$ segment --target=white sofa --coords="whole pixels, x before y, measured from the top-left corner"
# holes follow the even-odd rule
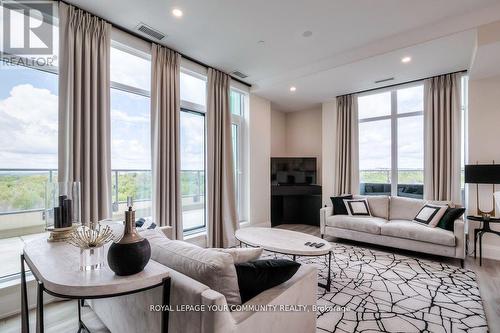
[[[464,234],[464,221],[460,219],[455,221],[453,232],[439,228],[433,228],[412,222],[415,216],[426,201],[417,199],[383,196],[354,196],[354,198],[367,198],[370,209],[373,217],[357,217],[346,215],[333,215],[333,207],[325,207],[320,210],[320,229],[322,238],[326,235],[335,237],[419,252],[461,259],[461,266],[465,257]],[[451,203],[446,203],[451,206]]]
[[[312,332],[316,331],[316,313],[312,311],[306,312],[261,312],[199,311],[179,312],[170,312],[169,321],[169,333],[188,333],[274,332],[301,333]],[[97,315],[111,332],[124,333],[149,332],[160,332],[160,312],[150,312],[150,304],[161,304],[161,289],[153,289],[137,294],[90,301],[91,306]],[[265,291],[248,301],[245,305],[315,305],[317,301],[317,271],[314,266],[302,265],[292,278],[284,283],[273,288]],[[178,305],[218,305],[223,306],[227,304],[224,296],[218,292],[199,282],[174,270],[170,270],[171,276],[171,284],[170,303],[174,308]],[[171,231],[166,227],[162,231],[169,236]]]

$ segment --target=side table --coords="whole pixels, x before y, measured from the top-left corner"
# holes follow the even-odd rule
[[[166,267],[152,260],[151,259],[142,272],[128,276],[118,276],[106,265],[99,270],[87,271],[79,271],[79,264],[80,249],[65,243],[54,243],[48,242],[44,239],[39,239],[26,244],[21,255],[21,332],[29,333],[29,322],[25,264],[31,271],[37,283],[36,333],[44,333],[44,311],[43,296],[44,292],[57,297],[78,300],[78,306],[79,332],[90,332],[81,319],[81,306],[85,299],[93,299],[114,297],[137,293],[154,288],[162,286],[162,305],[167,307],[170,303],[170,276]],[[163,311],[161,321],[161,333],[168,332],[169,311]],[[106,254],[109,247],[109,243],[106,247]]]
[[[479,237],[479,253],[480,267],[482,264],[482,238],[485,233],[492,233],[500,236],[500,232],[492,230],[489,223],[500,223],[500,218],[485,218],[482,216],[475,216],[471,215],[466,217],[469,220],[482,222],[482,227],[474,230],[474,258],[476,258],[477,241]]]

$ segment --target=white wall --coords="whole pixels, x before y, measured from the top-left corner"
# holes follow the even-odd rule
[[[263,225],[270,226],[270,168],[271,146],[271,107],[269,101],[252,94],[250,95],[249,116],[249,149],[250,153],[249,170],[249,188],[250,198],[249,225]]]
[[[286,156],[286,113],[281,111],[275,110],[271,110],[271,157],[281,157]]]
[[[322,143],[323,141],[322,150],[322,193],[323,205],[331,206],[331,202],[330,197],[334,195],[334,158],[336,143],[335,145],[336,101],[322,103]]]
[[[321,108],[316,108],[294,112],[284,112],[276,110],[272,110],[271,115],[271,156],[276,157],[316,157],[318,165],[318,184],[322,184],[322,112]]]
[[[500,163],[500,76],[487,78],[474,80],[473,78],[469,82],[468,137],[468,164],[483,163]],[[500,258],[500,237],[492,234],[486,234],[483,238],[483,256],[496,259]],[[480,208],[484,211],[488,211],[492,209],[492,186],[488,185],[480,185],[479,190]],[[476,185],[468,185],[468,214],[476,214]],[[492,228],[500,231],[500,227],[492,224]],[[470,229],[477,224],[469,222]],[[500,217],[500,211],[497,206],[497,217]],[[500,192],[500,185],[496,185],[496,190]],[[474,233],[470,230],[469,235]],[[474,241],[471,237],[470,241]]]
[[[288,157],[317,157],[318,177],[318,184],[322,184],[322,166],[322,115],[321,108],[316,108],[297,112],[290,112],[286,114],[286,152]]]

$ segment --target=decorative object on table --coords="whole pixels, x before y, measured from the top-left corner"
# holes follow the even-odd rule
[[[132,208],[133,204],[131,198],[127,199],[128,210],[125,213],[124,232],[121,238],[110,246],[107,257],[109,266],[117,275],[124,276],[135,274],[143,270],[150,258],[151,254],[151,248],[148,240],[140,236],[135,227],[135,212]]]
[[[45,206],[44,217],[46,224],[46,230],[50,232],[48,241],[63,241],[69,238],[73,231],[81,224],[80,211],[80,182],[48,182],[45,187]]]
[[[111,228],[107,226],[102,227],[99,223],[95,224],[91,222],[90,227],[86,226],[82,226],[72,232],[70,238],[67,239],[66,242],[76,247],[80,248],[80,270],[84,271],[100,269],[104,264],[104,245],[113,239],[113,234]]]
[[[493,193],[495,192],[495,184],[500,184],[500,164],[494,164],[494,161],[493,164],[485,164],[465,165],[465,183],[472,184],[476,184],[476,199],[477,215],[482,216],[495,216],[495,196],[492,196],[493,204],[492,210],[487,212],[483,211],[479,208],[479,184],[485,184],[492,185]]]

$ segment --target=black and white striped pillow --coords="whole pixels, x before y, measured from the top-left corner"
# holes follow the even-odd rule
[[[448,206],[441,206],[435,205],[427,204],[422,207],[413,220],[414,222],[426,225],[430,227],[436,227],[440,220],[443,216],[447,210]]]
[[[368,203],[367,199],[343,199],[344,203],[346,207],[347,211],[350,216],[371,216],[371,212]]]

